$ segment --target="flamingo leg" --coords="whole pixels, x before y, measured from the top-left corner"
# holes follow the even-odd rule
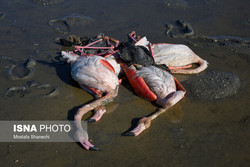
[[[92,54],[88,54],[84,53],[82,49],[103,49],[108,51],[103,51],[105,52],[94,54],[96,55],[103,56],[103,54],[106,58],[108,56],[106,55],[111,55],[115,53],[116,52],[118,52],[113,50],[113,49],[119,45],[119,41],[113,38],[106,36],[105,37],[91,43],[85,46],[75,46],[75,51],[79,51],[82,55],[87,56],[93,56]],[[103,41],[101,40],[105,40],[107,42],[107,46],[105,47],[90,47],[93,45],[97,43]],[[111,41],[115,43],[115,46],[114,46],[109,42]]]
[[[132,31],[132,32],[127,35],[136,43],[137,41],[138,43],[138,39],[136,39],[136,36],[135,31]]]
[[[108,38],[108,41],[111,41],[115,43],[115,47],[117,47],[119,45],[119,41],[115,39],[110,37],[105,37]]]
[[[87,120],[86,120],[88,123],[93,122],[99,121],[104,113],[106,112],[106,110],[104,106],[99,106],[95,108],[94,111],[94,115],[90,118]],[[100,90],[92,88],[89,87],[84,85],[80,84],[81,88],[91,94],[93,94],[95,98],[99,98],[103,96],[103,94]]]
[[[192,67],[192,64],[189,64],[189,65],[178,67],[173,67],[169,66],[170,71],[171,70],[174,70],[187,69]]]

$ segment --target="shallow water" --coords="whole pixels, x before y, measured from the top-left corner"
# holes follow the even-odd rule
[[[154,1],[144,0],[134,1],[130,0],[122,1],[107,0],[75,1],[65,0],[61,3],[47,6],[35,3],[31,0],[1,0],[0,5],[0,56],[5,56],[23,63],[29,58],[34,58],[37,62],[34,75],[31,79],[15,81],[7,79],[5,71],[12,62],[1,60],[0,67],[0,120],[64,120],[71,119],[79,106],[91,100],[92,96],[81,90],[70,76],[70,66],[58,63],[59,52],[63,48],[56,42],[56,38],[63,38],[69,35],[59,33],[48,24],[49,20],[61,18],[72,13],[79,13],[94,19],[93,23],[82,26],[76,26],[71,28],[63,27],[70,34],[81,36],[94,36],[100,32],[122,41],[126,41],[128,32],[134,30],[142,36],[146,36],[153,43],[165,42],[170,43],[182,43],[187,45],[201,57],[209,62],[208,71],[230,72],[240,78],[241,86],[237,93],[232,96],[211,101],[197,100],[188,92],[185,98],[164,114],[153,121],[151,127],[138,137],[124,137],[120,135],[131,126],[131,121],[135,118],[139,118],[155,111],[156,107],[150,103],[134,95],[127,86],[120,86],[119,94],[114,103],[108,106],[118,109],[105,115],[100,122],[90,124],[88,128],[90,139],[102,150],[98,152],[90,152],[83,150],[77,143],[1,143],[0,157],[2,166],[96,166],[100,165],[109,166],[227,166],[250,166],[250,137],[249,128],[250,124],[249,95],[250,47],[248,42],[235,43],[225,42],[224,44],[195,39],[181,38],[171,38],[165,34],[167,23],[173,23],[177,20],[181,19],[191,23],[196,35],[203,35],[211,37],[218,36],[229,36],[250,39],[250,16],[249,8],[250,4],[249,0],[207,0],[203,1],[195,0],[177,1],[161,0]],[[5,97],[4,93],[11,86],[24,86],[30,80],[34,80],[56,86],[60,91],[59,95],[49,98],[31,98],[40,92],[34,92],[22,98],[16,97]],[[186,80],[191,76],[175,75],[181,82]]]

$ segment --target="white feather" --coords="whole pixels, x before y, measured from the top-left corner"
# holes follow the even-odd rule
[[[72,63],[78,59],[79,55],[71,53],[71,52],[62,51],[61,54],[63,58],[67,60],[68,63]]]
[[[142,46],[143,46],[147,48],[147,46],[149,43],[149,42],[146,37],[144,37],[140,39],[135,45],[139,46],[137,45]]]

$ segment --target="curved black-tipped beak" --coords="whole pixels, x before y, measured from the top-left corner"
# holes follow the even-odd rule
[[[135,134],[133,132],[129,131],[122,133],[122,136],[135,136]]]
[[[95,122],[96,122],[96,119],[89,119],[85,121],[88,123]]]
[[[93,146],[94,147],[90,147],[89,150],[92,151],[99,151],[101,150],[97,147]]]

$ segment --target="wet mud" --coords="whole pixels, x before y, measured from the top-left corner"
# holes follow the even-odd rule
[[[187,90],[186,97],[165,113],[151,123],[151,127],[137,137],[125,137],[120,135],[127,130],[140,118],[157,110],[157,106],[136,96],[125,79],[114,102],[107,105],[108,111],[99,122],[87,124],[90,140],[102,150],[98,152],[88,152],[75,143],[0,143],[0,161],[2,166],[75,166],[195,166],[249,166],[249,145],[249,97],[250,45],[249,41],[250,17],[248,0],[211,0],[199,1],[195,0],[133,1],[99,1],[95,0],[87,1],[49,0],[26,0],[22,1],[14,0],[1,0],[0,5],[0,97],[0,120],[72,120],[78,108],[91,101],[93,97],[81,89],[72,79],[70,75],[70,65],[61,60],[60,55],[61,50],[73,49],[66,46],[62,46],[59,39],[65,39],[72,35],[79,37],[88,36],[92,37],[101,32],[120,41],[127,41],[127,32],[136,31],[139,36],[145,36],[153,43],[163,43],[186,44],[199,56],[209,62],[208,68],[200,74],[190,75],[174,75]],[[73,43],[82,42],[79,38],[71,38]],[[36,60],[36,65],[29,63],[30,59]],[[170,24],[174,27],[170,31],[166,24]],[[34,70],[31,77],[25,78]],[[91,113],[83,118],[88,119]]]
[[[94,22],[94,19],[87,16],[81,15],[83,14],[76,13],[72,13],[63,17],[62,18],[49,20],[48,24],[57,32],[63,34],[68,34],[71,28],[76,27],[81,28],[83,26],[88,25]]]
[[[58,88],[55,87],[49,84],[45,84],[37,81],[28,81],[26,85],[24,86],[13,86],[7,89],[5,93],[5,96],[9,98],[23,98],[24,96],[28,96],[34,98],[42,98],[53,97],[57,95],[58,95],[59,91]]]
[[[31,58],[27,60],[24,64],[19,64],[21,63],[17,64],[17,63],[10,65],[10,66],[5,72],[7,77],[11,80],[23,80],[32,78],[35,72],[35,68],[36,62],[34,59]],[[6,60],[8,60],[7,58]]]
[[[17,60],[9,57],[3,56],[1,56],[0,59],[0,68],[3,69],[7,68],[13,65],[16,65],[17,64]]]
[[[185,87],[190,90],[187,91],[189,95],[202,100],[214,100],[227,97],[232,95],[236,93],[240,87],[240,79],[236,76],[230,73],[226,72],[221,72],[211,71],[199,76],[192,77],[187,81],[183,84],[187,83],[189,85]]]

